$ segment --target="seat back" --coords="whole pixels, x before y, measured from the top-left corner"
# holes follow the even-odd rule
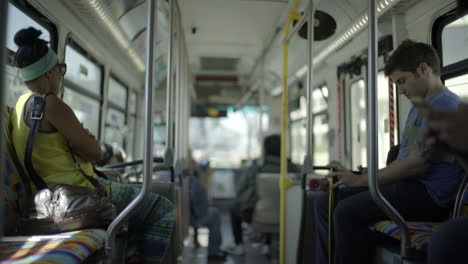
[[[25,173],[17,157],[12,143],[11,126],[11,117],[12,109],[6,106],[2,112],[2,122],[3,126],[2,137],[5,141],[6,149],[1,153],[1,159],[0,163],[2,178],[2,182],[0,182],[0,195],[3,202],[4,224],[3,229],[5,235],[14,235],[16,232],[16,224],[23,204],[26,198],[26,188],[30,187],[24,183],[22,179],[26,179]]]
[[[280,209],[280,192],[279,185],[280,173],[258,173],[256,176],[256,190],[258,199],[256,203],[253,218],[253,222],[261,224],[272,224],[279,225]]]
[[[257,199],[253,215],[253,223],[254,229],[259,232],[271,233],[275,233],[279,232],[280,214],[280,189],[279,187],[280,173],[269,173],[261,172],[256,174],[256,187]],[[291,172],[287,177],[292,177],[295,175]]]

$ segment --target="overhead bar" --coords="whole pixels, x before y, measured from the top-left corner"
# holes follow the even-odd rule
[[[153,79],[154,43],[156,14],[155,10],[157,4],[156,0],[147,0],[148,4],[147,23],[147,41],[146,45],[147,49],[145,80],[145,108],[144,141],[143,180],[142,187],[138,195],[116,218],[110,225],[107,231],[107,236],[105,242],[105,248],[106,254],[111,263],[115,263],[120,260],[115,259],[117,250],[115,241],[116,233],[123,225],[143,203],[150,192],[150,187],[153,170],[153,124],[152,111],[153,95],[152,91],[153,87]]]
[[[377,31],[378,27],[375,0],[369,0],[369,7],[368,11],[369,23],[368,32],[369,30],[368,71],[367,99],[368,103],[367,116],[367,126],[368,130],[367,134],[368,154],[367,152],[368,164],[368,173],[369,189],[371,196],[375,202],[384,212],[390,219],[394,221],[401,231],[402,235],[401,240],[401,257],[405,258],[409,257],[409,251],[411,248],[411,241],[409,235],[409,229],[401,215],[393,207],[383,196],[380,191],[377,178],[378,170],[378,141],[377,126],[378,122],[377,111],[377,96],[378,88],[377,84],[378,64],[378,56]]]

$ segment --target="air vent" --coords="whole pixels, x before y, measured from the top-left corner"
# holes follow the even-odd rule
[[[203,70],[212,71],[236,71],[239,60],[238,58],[227,58],[217,57],[219,58],[211,57],[201,57],[200,60],[201,69]]]

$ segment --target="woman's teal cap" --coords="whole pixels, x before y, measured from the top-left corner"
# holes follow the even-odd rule
[[[49,49],[46,55],[41,58],[37,61],[23,68],[19,68],[19,75],[22,80],[26,82],[29,81],[36,79],[49,71],[58,63],[58,59],[57,56],[53,50],[49,48]]]

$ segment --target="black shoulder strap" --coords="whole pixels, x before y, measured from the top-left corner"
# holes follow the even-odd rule
[[[35,185],[38,190],[44,189],[48,187],[44,180],[40,177],[34,169],[32,165],[32,154],[33,148],[35,141],[35,137],[39,129],[40,123],[43,117],[43,111],[45,103],[45,98],[47,94],[41,95],[33,95],[33,99],[31,113],[31,118],[32,126],[31,126],[27,142],[24,160],[25,166],[28,173],[32,181]],[[28,104],[25,104],[23,111],[28,111]]]
[[[69,151],[75,164],[75,165],[80,172],[94,187],[99,189],[104,187],[102,187],[102,186],[94,177],[87,175],[81,167],[80,163],[77,161],[70,146],[68,146]]]
[[[28,172],[31,179],[36,186],[38,190],[48,188],[47,184],[43,180],[37,173],[34,169],[32,165],[32,152],[35,140],[35,135],[37,134],[43,115],[43,111],[45,103],[45,99],[48,93],[40,95],[34,95],[32,103],[31,115],[32,127],[31,127],[27,143],[25,157],[25,166]],[[103,186],[94,178],[86,174],[76,159],[69,145],[68,148],[76,167],[85,178],[96,188],[104,191]],[[25,107],[24,111],[28,111],[28,107]]]

